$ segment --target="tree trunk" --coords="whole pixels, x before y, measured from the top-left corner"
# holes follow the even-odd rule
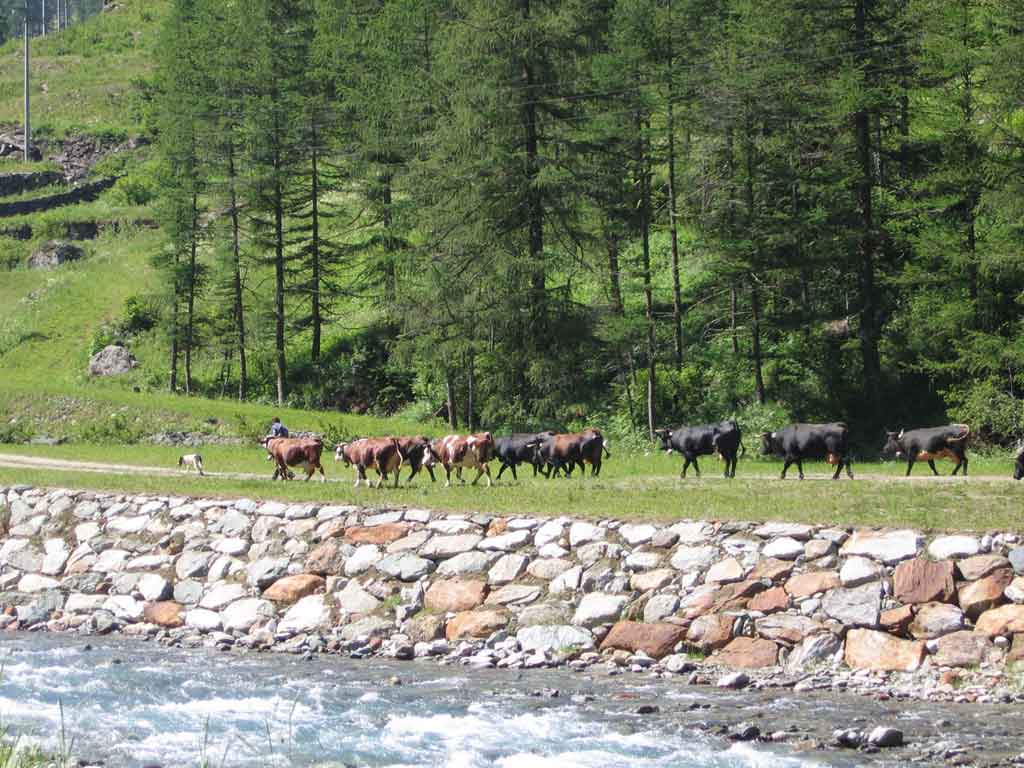
[[[170,393],[175,393],[177,389],[178,363],[179,353],[178,326],[179,304],[178,290],[179,289],[177,280],[175,277],[173,288],[171,326],[170,363],[169,386]],[[175,259],[175,270],[177,266],[177,256]]]
[[[751,332],[752,336],[752,351],[755,385],[755,394],[758,404],[764,404],[766,400],[765,387],[763,376],[763,370],[760,328],[761,314],[761,301],[760,292],[755,278],[752,277],[750,286],[751,298],[752,324]]]
[[[283,208],[284,206],[280,147],[274,146],[274,196],[275,256],[274,260],[275,276],[275,341],[277,405],[283,405],[286,397],[285,311],[284,301],[285,289],[285,268]],[[280,132],[276,132],[274,141],[280,141]]]
[[[683,356],[682,311],[678,238],[675,154],[674,98],[673,85],[672,58],[669,54],[669,63],[667,113],[668,149],[668,181],[673,293],[673,324],[675,348],[675,361],[677,369],[682,369]]]
[[[192,393],[192,352],[194,344],[194,315],[197,271],[198,207],[198,195],[193,191],[191,202],[191,218],[189,267],[187,275],[186,312],[185,382],[185,391],[188,396]]]
[[[621,317],[624,313],[624,307],[621,286],[621,278],[619,262],[619,252],[620,240],[618,235],[611,232],[611,225],[608,223],[605,235],[609,272],[609,283],[612,314]]]
[[[319,225],[319,192],[318,159],[319,148],[315,112],[311,118],[311,205],[311,323],[312,329],[311,360],[315,366],[319,363],[321,354],[321,262]]]
[[[445,372],[446,400],[448,415],[449,426],[454,433],[458,428],[458,420],[454,384],[453,378],[450,369],[446,367]]]
[[[730,284],[730,327],[733,356],[738,357],[740,353],[737,326],[737,314],[738,292],[735,283]]]
[[[235,162],[235,147],[233,141],[229,139],[228,150],[228,165],[230,200],[230,214],[232,230],[232,284],[235,325],[239,356],[239,380],[238,399],[243,402],[247,397],[248,386],[247,375],[245,325],[243,295],[243,287],[241,273],[240,236],[239,215],[237,193],[237,176]]]
[[[865,107],[855,113],[854,120],[857,162],[859,167],[859,178],[856,185],[856,203],[860,224],[858,243],[859,271],[859,287],[861,302],[859,335],[861,347],[864,393],[872,418],[876,418],[880,395],[881,369],[879,352],[878,301],[875,273],[875,251],[876,247],[873,216],[873,202],[874,175],[872,166],[871,115]],[[856,50],[861,57],[866,56],[867,37],[866,33],[867,13],[867,0],[855,0],[855,36]]]
[[[526,162],[528,236],[530,279],[530,296],[531,338],[538,338],[543,334],[546,323],[546,274],[543,249],[543,200],[536,182],[539,174],[539,141],[537,123],[536,93],[534,89],[535,77],[528,53],[524,56],[521,66],[521,74],[523,85],[523,98],[521,110],[521,118],[524,135]],[[525,21],[531,17],[530,0],[520,0],[521,15]]]
[[[637,144],[637,172],[641,195],[639,215],[642,249],[642,267],[647,333],[647,363],[648,369],[647,392],[647,415],[649,438],[654,440],[654,431],[657,427],[656,402],[656,343],[651,266],[650,261],[650,172],[644,133],[644,123],[638,112],[636,116]]]
[[[475,403],[475,356],[473,350],[469,350],[467,357],[467,415],[466,422],[469,433],[474,432],[476,427],[474,415]]]
[[[384,230],[384,245],[388,260],[387,267],[387,274],[386,297],[389,304],[393,307],[397,304],[398,278],[398,273],[396,260],[397,240],[393,235],[393,203],[392,174],[388,172],[381,176],[383,205],[382,222]]]

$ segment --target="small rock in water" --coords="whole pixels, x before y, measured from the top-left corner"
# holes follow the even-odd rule
[[[863,734],[854,729],[838,729],[832,733],[834,742],[837,746],[851,748],[859,748],[863,743]]]
[[[640,706],[635,710],[637,714],[646,715],[658,713],[660,710],[659,706],[647,704]]]
[[[880,747],[896,747],[903,745],[903,733],[899,730],[891,727],[879,726],[872,730],[868,738],[868,743]]]
[[[397,676],[392,676],[388,678],[388,684],[394,686],[399,686],[403,684],[401,679]]]
[[[729,739],[735,741],[751,741],[760,737],[760,730],[756,725],[745,723],[740,723],[733,731],[729,733]]]
[[[728,674],[719,679],[717,683],[717,687],[731,689],[741,689],[747,686],[750,681],[749,677],[746,673],[740,672]]]

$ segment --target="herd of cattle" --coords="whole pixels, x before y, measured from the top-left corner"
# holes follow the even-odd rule
[[[439,465],[445,470],[446,487],[451,484],[452,471],[461,482],[463,469],[478,471],[473,484],[486,475],[488,486],[492,484],[490,462],[499,462],[498,480],[507,468],[517,480],[517,466],[532,465],[534,475],[569,477],[578,468],[582,474],[590,463],[592,476],[599,476],[603,458],[611,455],[600,429],[590,428],[577,433],[557,433],[549,431],[494,438],[490,432],[467,435],[450,435],[432,440],[426,437],[369,437],[335,444],[335,460],[355,468],[357,485],[370,483],[365,472],[375,469],[379,488],[392,477],[396,488],[402,468],[409,467],[409,482],[424,468],[434,482],[434,468]],[[800,479],[804,479],[803,460],[822,459],[835,467],[832,478],[838,480],[843,470],[853,479],[847,426],[842,423],[818,424],[797,423],[777,431],[761,433],[762,454],[783,459],[782,480],[794,463]],[[953,425],[887,433],[882,456],[905,460],[907,477],[917,461],[926,461],[936,476],[935,459],[947,458],[954,462],[953,474],[968,472],[967,445],[971,434],[968,425]],[[655,433],[667,453],[679,452],[684,458],[680,476],[684,478],[691,464],[699,477],[698,457],[716,455],[725,463],[724,477],[734,478],[739,456],[745,453],[738,424],[732,420],[716,424],[659,430]],[[275,465],[273,479],[294,479],[292,468],[302,468],[308,481],[317,471],[325,481],[321,458],[324,443],[317,437],[268,437],[261,441]],[[1024,478],[1024,449],[1016,458],[1014,479]]]

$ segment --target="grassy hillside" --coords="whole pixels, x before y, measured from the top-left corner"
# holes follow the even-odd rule
[[[31,46],[32,68],[31,95],[34,132],[43,137],[57,138],[73,133],[126,135],[139,135],[144,103],[144,81],[153,71],[153,53],[160,21],[167,12],[168,4],[165,0],[126,0],[118,3],[116,8],[56,34],[34,39]],[[22,112],[22,58],[20,41],[12,40],[0,48],[0,124],[20,123]]]

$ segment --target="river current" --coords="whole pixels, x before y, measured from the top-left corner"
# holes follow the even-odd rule
[[[137,641],[32,634],[0,638],[0,724],[50,749],[59,749],[62,724],[73,755],[111,767],[176,766],[427,766],[528,768],[706,766],[808,766],[820,763],[716,738],[661,714],[637,714],[640,703],[658,703],[659,695],[643,688],[631,693],[625,677],[592,681],[565,671],[519,672],[327,657],[309,661],[282,654],[245,655],[165,648]]]

